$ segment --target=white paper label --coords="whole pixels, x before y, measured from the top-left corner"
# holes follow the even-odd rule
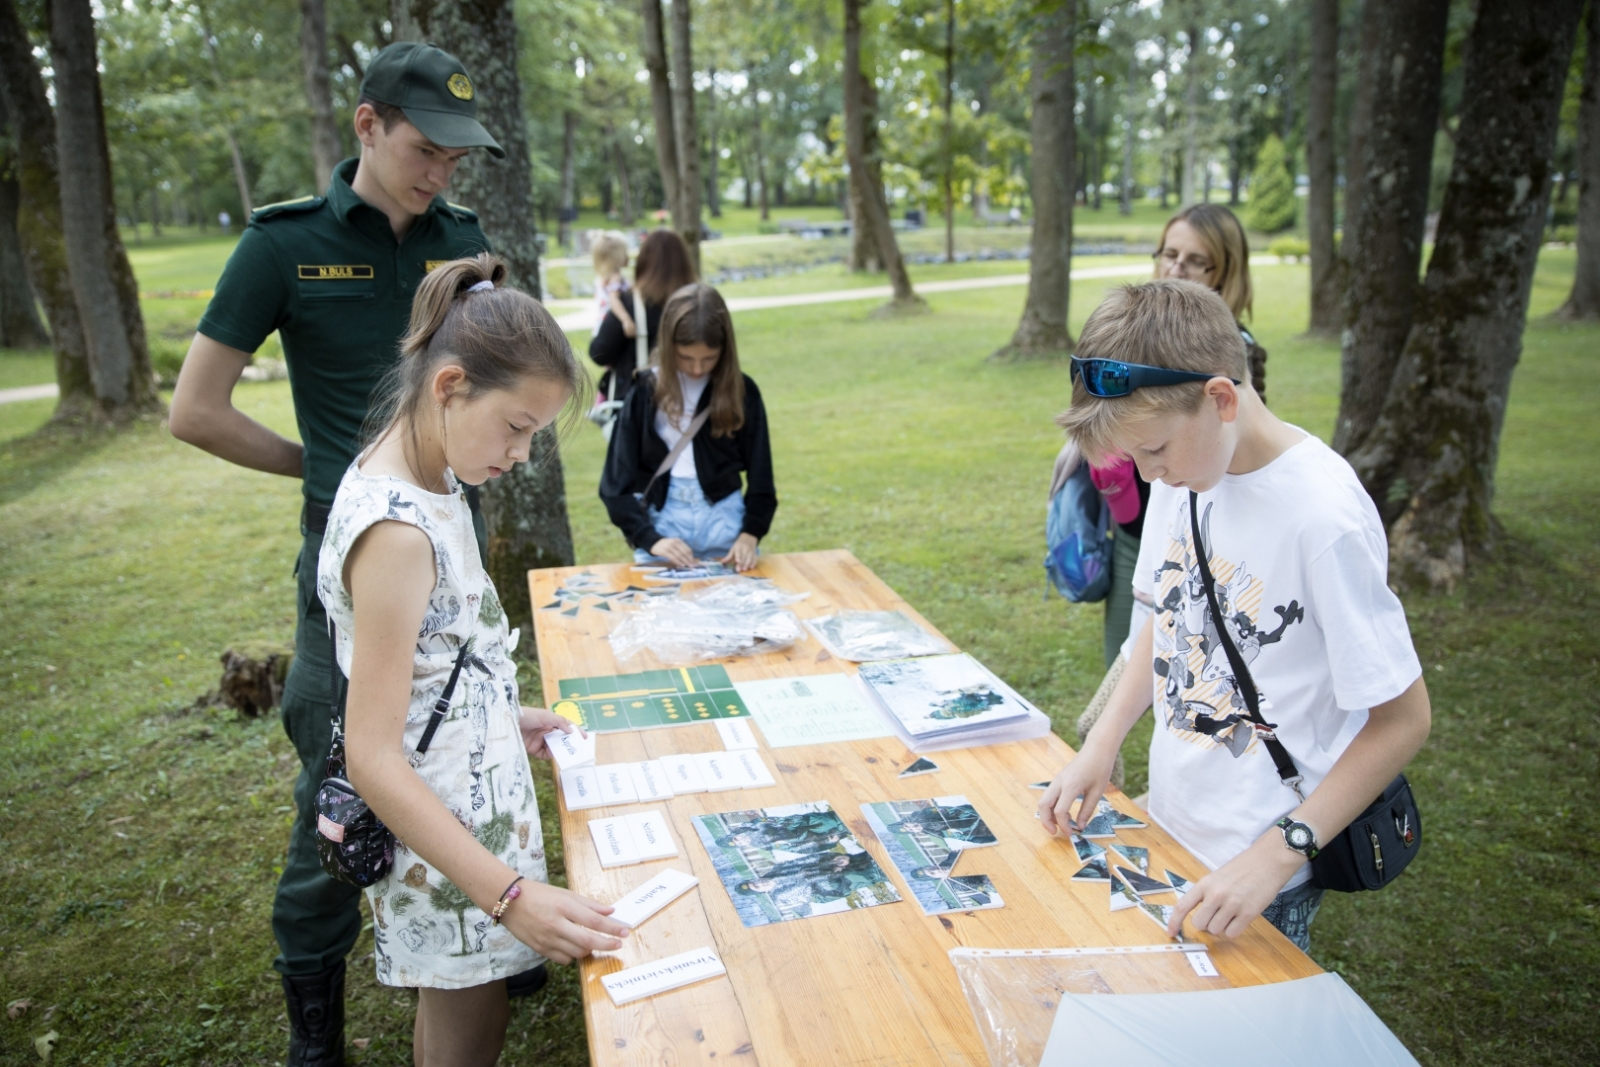
[[[545,734],[543,738],[558,768],[564,770],[593,765],[596,757],[596,736],[590,733],[586,738],[575,728],[570,734],[556,729]]]
[[[616,972],[602,977],[602,982],[614,1003],[619,1006],[712,977],[726,974],[725,968],[713,948],[706,947]]]
[[[659,761],[651,760],[627,764],[628,769],[638,801],[644,801],[673,798],[675,792],[669,783],[664,769]]]
[[[695,753],[696,764],[708,792],[719,792],[743,788],[744,784],[736,778],[729,753]]]
[[[706,792],[706,786],[693,753],[660,757],[658,761],[674,794],[684,794]]]
[[[625,821],[641,861],[676,856],[678,851],[672,838],[665,815],[659,809],[626,815]]]
[[[589,820],[588,826],[603,867],[612,867],[677,856],[678,851],[671,835],[666,818],[659,809],[622,816]]]
[[[668,867],[615,903],[611,918],[632,929],[641,924],[698,884],[698,879],[693,875]]]
[[[600,793],[598,775],[593,767],[582,767],[561,771],[560,777],[564,799],[568,810],[580,810],[602,806],[605,802]]]
[[[1206,951],[1191,951],[1184,953],[1195,972],[1202,977],[1220,977],[1219,973]]]
[[[758,749],[760,746],[749,721],[742,719],[724,719],[715,721],[715,726],[721,738],[725,750],[733,751]]]
[[[590,820],[588,825],[603,867],[609,867],[635,863],[641,860],[623,816]]]
[[[742,788],[749,788],[771,786],[777,784],[758,752],[748,751],[739,751],[731,754],[734,777]]]
[[[603,803],[615,804],[636,802],[638,798],[628,764],[599,765],[595,769]]]

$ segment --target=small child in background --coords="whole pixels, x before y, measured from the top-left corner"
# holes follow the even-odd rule
[[[629,291],[622,273],[629,261],[627,241],[621,233],[608,231],[597,234],[591,246],[592,261],[596,280],[596,327],[609,310],[618,320],[626,336],[630,338],[637,336],[637,327],[627,303],[622,296]]]

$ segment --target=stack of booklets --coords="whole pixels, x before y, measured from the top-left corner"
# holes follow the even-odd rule
[[[918,753],[1025,740],[1044,735],[1051,728],[1047,717],[967,653],[863,664],[857,680],[907,746]]]

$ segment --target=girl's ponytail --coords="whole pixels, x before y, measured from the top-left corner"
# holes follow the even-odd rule
[[[467,396],[514,387],[522,378],[533,377],[561,382],[578,403],[568,405],[569,420],[579,418],[591,383],[575,358],[565,334],[541,303],[519,290],[504,284],[509,271],[505,262],[490,253],[443,263],[424,277],[415,294],[408,331],[399,343],[400,357],[383,382],[367,422],[365,439],[375,440],[396,421],[413,416],[424,404],[436,369],[447,361],[459,365],[465,373]]]

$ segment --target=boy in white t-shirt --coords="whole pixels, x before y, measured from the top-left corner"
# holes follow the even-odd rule
[[[1089,316],[1078,346],[1071,408],[1057,420],[1092,462],[1126,453],[1152,487],[1134,586],[1157,604],[1137,638],[1124,676],[1076,758],[1055,779],[1039,803],[1041,822],[1054,834],[1080,828],[1106,788],[1122,739],[1153,702],[1157,722],[1151,744],[1149,811],[1160,825],[1213,870],[1178,902],[1168,931],[1177,934],[1186,916],[1197,930],[1234,938],[1261,914],[1304,949],[1323,890],[1312,883],[1309,857],[1377,798],[1420,748],[1430,728],[1430,706],[1402,606],[1386,584],[1387,543],[1377,511],[1348,463],[1316,438],[1276,418],[1248,386],[1247,354],[1231,312],[1216,293],[1190,281],[1162,280],[1116,290]],[[1193,545],[1192,499],[1224,624],[1256,685],[1260,712],[1299,768],[1299,792],[1282,780],[1249,715],[1212,617]]]

